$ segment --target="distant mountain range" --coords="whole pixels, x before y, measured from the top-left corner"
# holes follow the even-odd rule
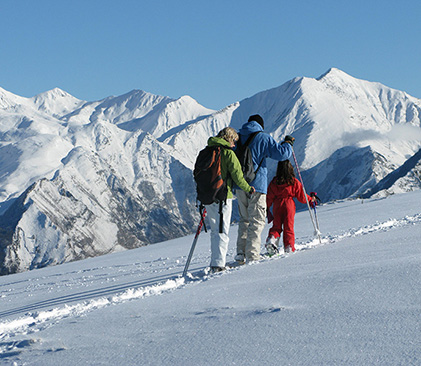
[[[238,130],[251,114],[261,114],[265,121],[265,131],[281,142],[287,133],[297,138],[294,148],[307,190],[315,190],[324,201],[349,198],[387,195],[421,188],[421,100],[380,84],[356,79],[333,67],[318,79],[296,78],[276,88],[262,92],[218,111],[207,109],[188,96],[174,99],[136,90],[123,95],[92,102],[82,101],[57,88],[30,98],[23,98],[0,88],[0,274],[7,274],[137,247],[185,235],[195,230],[197,215],[192,169],[198,152],[205,146],[208,138],[229,124]],[[269,165],[272,176],[277,162],[272,161]]]

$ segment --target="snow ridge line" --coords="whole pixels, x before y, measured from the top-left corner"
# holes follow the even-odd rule
[[[322,244],[333,243],[340,241],[347,238],[360,236],[365,235],[376,232],[388,231],[398,227],[402,227],[410,225],[421,224],[421,213],[411,216],[406,216],[401,219],[390,218],[389,220],[382,222],[377,222],[372,225],[368,225],[363,227],[351,229],[343,234],[322,236]],[[312,240],[298,244],[297,245],[297,250],[301,250],[306,249],[320,245],[317,239],[312,239]]]
[[[107,306],[120,303],[129,300],[160,294],[171,290],[181,286],[185,283],[184,278],[180,278],[173,280],[168,280],[161,284],[134,289],[129,289],[122,293],[113,296],[90,300],[72,305],[66,305],[49,310],[31,313],[23,317],[13,320],[0,323],[0,341],[17,333],[26,334],[30,331],[38,331],[43,328],[42,325],[48,322],[51,322],[70,317],[79,316],[96,309],[103,308]]]
[[[17,334],[27,334],[30,332],[37,332],[49,326],[45,323],[53,322],[70,317],[79,316],[91,311],[97,309],[131,300],[157,295],[174,290],[190,283],[206,280],[214,276],[209,274],[206,269],[198,272],[195,276],[190,273],[188,278],[182,278],[170,279],[162,283],[154,285],[136,288],[131,288],[121,293],[112,296],[95,299],[72,305],[66,305],[49,310],[31,313],[23,317],[16,319],[0,323],[0,340],[4,340]],[[397,227],[401,227],[409,225],[413,225],[421,223],[421,213],[413,216],[406,216],[401,219],[390,219],[384,222],[377,223],[358,228],[352,229],[342,234],[336,235],[329,235],[322,237],[322,244],[334,243],[349,237],[361,236],[375,232],[387,231]],[[314,239],[301,243],[297,243],[297,251],[308,249],[312,247],[316,247],[320,245],[318,239]],[[280,255],[273,259],[277,259],[284,258],[286,255]],[[0,354],[4,351],[0,346]],[[235,268],[229,270],[226,272],[232,272]]]
[[[127,301],[165,293],[183,286],[187,283],[195,282],[205,280],[209,278],[208,274],[206,270],[201,270],[195,276],[190,273],[187,279],[180,277],[173,279],[166,280],[165,282],[154,285],[128,289],[121,293],[112,296],[99,298],[86,301],[72,305],[66,305],[48,310],[30,313],[23,317],[16,319],[0,323],[0,340],[4,340],[17,334],[26,334],[36,332],[48,327],[48,323],[56,322],[62,319],[79,316],[94,310],[121,303]],[[4,351],[0,345],[0,354]]]

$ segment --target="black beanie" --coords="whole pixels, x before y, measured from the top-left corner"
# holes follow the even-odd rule
[[[256,114],[257,115],[253,115],[249,117],[248,122],[255,121],[261,125],[264,130],[264,123],[263,119],[260,115]]]

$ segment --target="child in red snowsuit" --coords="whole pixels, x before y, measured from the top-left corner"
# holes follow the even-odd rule
[[[269,185],[266,199],[267,203],[268,221],[271,222],[273,218],[273,225],[269,232],[266,243],[266,247],[269,254],[273,254],[278,251],[278,244],[281,232],[283,231],[283,235],[284,251],[287,253],[291,251],[295,252],[295,244],[294,223],[296,208],[293,198],[297,198],[302,203],[306,203],[306,199],[304,193],[302,184],[295,178],[294,170],[289,160],[278,162],[277,173]],[[313,198],[307,194],[308,201],[312,202]],[[269,210],[273,204],[273,216]]]

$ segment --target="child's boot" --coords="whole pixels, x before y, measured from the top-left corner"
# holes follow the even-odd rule
[[[284,253],[287,254],[293,252],[295,252],[295,246],[294,244],[290,245],[286,245],[285,243],[284,248]]]
[[[266,241],[265,247],[269,256],[272,256],[278,253],[277,240],[274,236],[273,237],[272,235],[268,237]]]

